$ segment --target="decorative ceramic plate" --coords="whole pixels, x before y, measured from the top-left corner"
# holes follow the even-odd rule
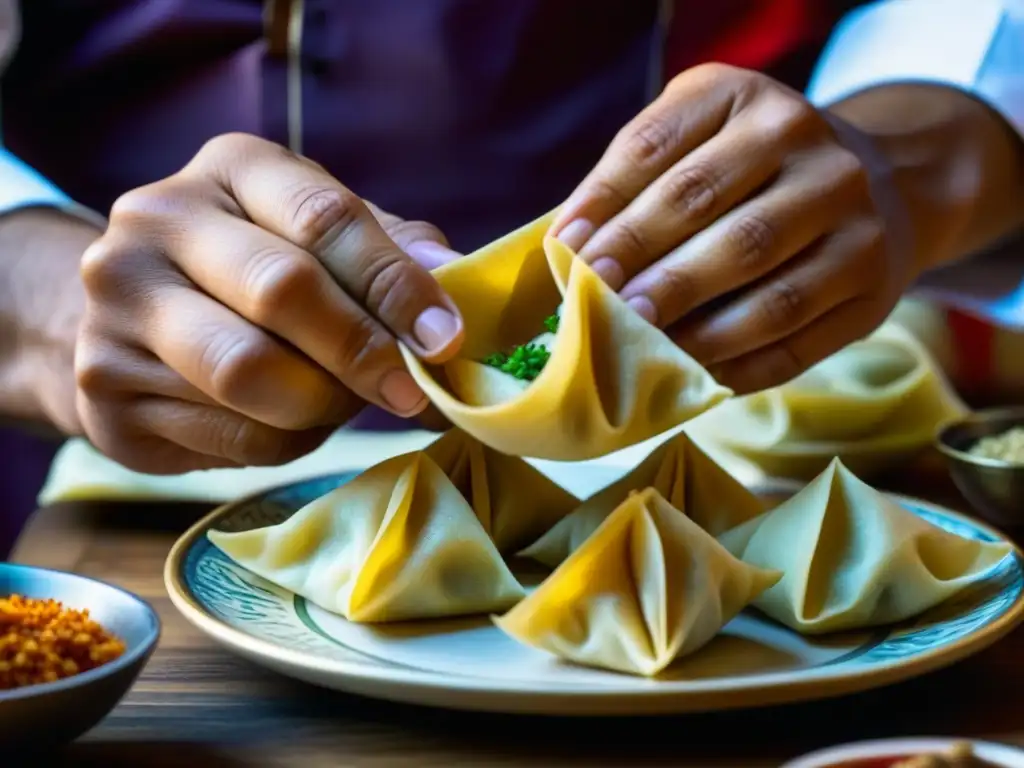
[[[938,738],[909,738],[868,741],[848,744],[821,750],[786,763],[782,768],[842,768],[846,766],[873,764],[877,761],[892,758],[931,754],[947,753],[958,743],[970,743],[977,757],[1002,768],[1024,768],[1024,751],[1011,746],[968,739]]]
[[[639,715],[758,706],[846,694],[917,676],[964,658],[995,642],[1024,618],[1024,572],[1019,554],[1005,559],[985,581],[910,622],[873,631],[807,639],[751,611],[739,615],[703,650],[678,662],[656,681],[574,666],[512,641],[483,617],[377,626],[353,624],[269,583],[230,561],[205,536],[210,528],[235,531],[275,524],[354,476],[347,474],[318,478],[269,490],[219,508],[183,535],[168,557],[164,575],[172,601],[190,622],[230,650],[281,673],[322,686],[385,699],[452,708],[559,715]],[[962,536],[988,541],[1004,539],[997,531],[950,510],[911,498],[893,497],[903,506],[938,526]],[[773,504],[793,494],[793,487],[779,485],[757,489]]]

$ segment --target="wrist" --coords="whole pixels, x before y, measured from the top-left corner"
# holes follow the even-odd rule
[[[67,434],[79,434],[81,430],[75,406],[74,346],[85,303],[79,272],[80,257],[101,231],[92,224],[54,209],[33,208],[16,211],[0,217],[0,386],[0,412],[9,418],[50,424]]]
[[[916,276],[984,249],[1019,226],[1024,218],[1024,176],[1021,171],[1024,154],[1021,139],[1000,116],[963,91],[943,85],[880,85],[833,105],[828,111],[860,132],[874,149],[880,169],[880,186],[901,203],[911,235],[910,263]]]

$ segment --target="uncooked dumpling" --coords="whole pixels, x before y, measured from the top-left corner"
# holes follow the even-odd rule
[[[713,538],[651,488],[632,495],[612,513],[597,530],[528,597],[494,623],[515,640],[573,662],[639,675],[654,676],[676,659],[700,649],[753,599],[779,580],[780,574],[748,565],[734,558]]]
[[[484,445],[456,427],[423,450],[449,478],[469,502],[483,528],[491,536],[500,554],[511,554],[535,540],[580,504],[579,500],[522,459],[502,454]]]
[[[230,558],[258,576],[305,598],[324,609],[356,622],[384,622],[493,612],[507,609],[525,595],[462,494],[428,455],[416,452],[385,461],[296,512],[292,517],[278,525],[236,533],[210,530],[208,539]]]
[[[520,554],[553,568],[579,547],[632,492],[652,487],[673,506],[684,513],[714,537],[761,514],[765,508],[759,499],[703,451],[685,432],[681,433],[657,448],[635,469],[616,482],[591,497]]]
[[[553,217],[551,213],[475,253],[432,272],[462,312],[466,333],[460,357],[441,367],[427,367],[404,347],[403,354],[414,378],[438,409],[454,424],[492,448],[510,455],[568,461],[599,457],[654,437],[711,407],[731,394],[665,335],[634,312],[588,266],[559,241],[544,237]],[[481,361],[543,335],[545,320],[561,308],[557,335],[543,342],[550,345],[550,358],[532,381],[523,381]]]
[[[808,480],[823,471],[834,456],[838,456],[853,470],[864,475],[886,469],[927,449],[940,424],[967,412],[924,347],[906,329],[890,321],[865,340],[850,345],[781,387],[728,401],[693,422],[689,429],[694,435],[751,461],[769,475]]]
[[[932,525],[858,479],[836,459],[823,474],[786,502],[720,537],[721,544],[746,563],[784,572],[782,580],[756,600],[753,605],[777,620],[806,635],[857,629],[901,621],[918,615],[983,578],[1013,550],[1009,545],[962,538]]]

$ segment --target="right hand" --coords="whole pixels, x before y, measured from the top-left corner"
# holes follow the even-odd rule
[[[316,164],[262,139],[238,134],[212,139],[180,173],[124,195],[113,205],[108,231],[85,252],[81,266],[88,301],[76,348],[79,414],[86,434],[101,451],[130,468],[149,473],[177,473],[214,467],[283,464],[313,450],[337,427],[371,402],[403,417],[419,414],[428,402],[405,369],[396,340],[401,340],[426,362],[439,363],[454,357],[464,337],[461,316],[433,277],[407,253],[448,254],[443,236],[427,224],[403,221],[370,207]]]

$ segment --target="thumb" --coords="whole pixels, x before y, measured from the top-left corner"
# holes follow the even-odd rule
[[[405,220],[381,209],[368,201],[366,203],[385,231],[398,246],[414,260],[425,268],[431,270],[455,260],[462,255],[450,248],[447,238],[438,228],[428,222]]]

